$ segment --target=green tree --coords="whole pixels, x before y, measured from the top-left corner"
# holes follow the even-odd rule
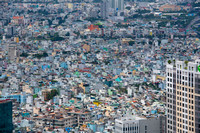
[[[171,64],[172,63],[171,60],[168,60],[168,64]]]
[[[19,56],[24,57],[28,57],[30,55],[26,53],[23,53]]]
[[[53,99],[54,96],[58,95],[58,91],[56,89],[52,89],[54,90],[50,90],[52,91],[48,93],[47,96],[47,100]]]
[[[126,9],[129,10],[132,8],[128,6],[127,5]]]
[[[40,59],[44,57],[48,57],[48,54],[45,52],[41,54],[36,54],[32,56],[34,57]]]
[[[70,33],[68,32],[64,35],[66,36],[70,36]]]
[[[135,44],[135,41],[129,41],[129,45],[132,46]]]

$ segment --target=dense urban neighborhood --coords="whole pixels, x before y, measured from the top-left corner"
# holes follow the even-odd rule
[[[200,133],[200,88],[200,0],[0,0],[0,122],[0,132],[5,133]]]

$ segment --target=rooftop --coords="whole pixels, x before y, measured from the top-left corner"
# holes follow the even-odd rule
[[[9,99],[5,99],[7,100],[0,100],[0,104],[3,103],[11,102],[11,100]]]

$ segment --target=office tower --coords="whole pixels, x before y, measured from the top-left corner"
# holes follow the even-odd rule
[[[109,8],[109,1],[107,0],[103,0],[103,2],[101,4],[101,16],[103,19],[108,18],[108,16],[109,10],[108,12]]]
[[[12,121],[12,101],[8,100],[0,100],[0,132],[3,133],[12,133],[13,128]]]
[[[124,9],[124,0],[110,0],[111,9],[112,7],[116,13],[117,10],[118,11],[123,11]]]
[[[200,65],[200,60],[196,60],[195,62],[179,61],[168,61],[167,65],[166,66],[166,92],[167,97],[166,101],[167,111],[167,133],[199,133],[200,131]]]
[[[165,133],[165,117],[161,116],[160,117],[148,118],[149,119],[142,117],[135,117],[132,116],[128,117],[124,117],[115,120],[115,133]]]

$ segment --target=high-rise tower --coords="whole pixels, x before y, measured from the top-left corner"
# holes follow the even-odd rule
[[[0,132],[3,133],[12,133],[13,128],[12,119],[12,101],[8,100],[0,100]]]
[[[103,0],[103,2],[101,4],[101,16],[103,19],[108,18],[109,10],[109,1],[107,0]]]
[[[166,101],[167,109],[167,133],[199,133],[200,131],[200,60],[196,60],[195,62],[179,61],[173,62],[175,61],[169,61],[166,67],[166,87],[167,97]]]
[[[111,9],[112,7],[114,10],[115,11],[124,11],[124,0],[110,0]]]

